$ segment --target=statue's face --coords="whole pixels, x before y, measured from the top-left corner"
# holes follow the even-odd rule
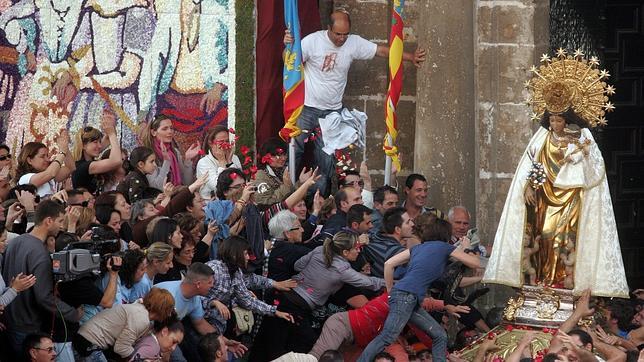
[[[562,132],[565,127],[566,123],[564,118],[558,115],[551,115],[549,119],[549,122],[550,126],[555,133],[558,133]]]

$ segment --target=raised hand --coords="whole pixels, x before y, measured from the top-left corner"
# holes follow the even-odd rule
[[[195,180],[189,187],[190,192],[196,192],[198,191],[204,186],[208,179],[209,173],[207,172]]]
[[[101,127],[104,132],[108,135],[115,135],[116,133],[116,117],[113,112],[107,109],[104,109],[101,122]]]
[[[285,167],[283,173],[282,178],[283,184],[292,187],[293,185],[290,176],[290,172],[288,168],[289,167]]]
[[[304,183],[312,174],[313,173],[313,169],[308,169],[308,171],[306,167],[304,167],[301,172],[299,176],[299,181],[300,183]]]
[[[195,142],[190,147],[185,153],[185,159],[190,161],[192,160],[199,155],[200,149],[199,143]]]

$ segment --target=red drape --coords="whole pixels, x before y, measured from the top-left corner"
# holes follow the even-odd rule
[[[256,2],[257,10],[256,68],[256,102],[257,106],[256,133],[256,140],[258,147],[268,138],[277,136],[284,123],[282,108],[283,103],[282,94],[282,64],[283,38],[285,29],[283,0],[262,0]],[[299,0],[298,7],[302,36],[321,29],[321,25],[318,4],[318,0]]]

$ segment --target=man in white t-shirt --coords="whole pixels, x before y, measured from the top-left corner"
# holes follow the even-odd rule
[[[299,129],[313,131],[319,127],[319,119],[325,117],[333,111],[339,111],[342,107],[342,100],[351,63],[355,60],[371,60],[374,56],[389,57],[389,47],[385,45],[379,45],[354,34],[350,34],[351,22],[349,13],[344,10],[335,10],[330,17],[330,24],[327,30],[318,31],[303,38],[301,43],[304,66],[305,94],[304,108],[297,122]],[[315,163],[319,168],[321,177],[316,186],[325,197],[329,192],[329,183],[334,171],[334,157],[322,151],[324,144],[322,137],[317,136],[314,141],[315,149]],[[426,50],[418,49],[413,53],[403,53],[403,60],[409,61],[418,67],[425,59]],[[310,134],[304,133],[295,139],[296,148],[295,155],[298,166],[304,151],[304,141]],[[287,29],[284,39],[284,44],[293,43],[293,38]]]

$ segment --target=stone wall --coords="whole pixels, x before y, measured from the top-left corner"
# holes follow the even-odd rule
[[[476,164],[477,224],[483,236],[491,245],[510,184],[518,162],[536,126],[529,120],[529,108],[524,104],[527,95],[523,85],[529,76],[528,69],[539,62],[540,55],[548,51],[549,31],[549,0],[515,0],[509,1],[477,0],[476,4],[475,53],[475,95],[476,145]]]
[[[385,157],[381,146],[385,134],[384,105],[388,84],[388,59],[376,57],[374,60],[353,62],[344,99],[345,106],[366,112],[369,118],[367,128],[367,148],[362,156],[366,158],[375,185],[383,185]],[[352,22],[352,32],[378,44],[388,45],[391,17],[391,0],[336,0],[333,5],[346,7],[350,11]],[[404,63],[404,82],[402,94],[398,107],[399,127],[400,131],[397,143],[402,155],[403,170],[399,174],[398,181],[402,185],[406,176],[414,169],[414,140],[416,117],[416,82],[417,72],[415,67],[409,63]],[[414,51],[417,46],[417,25],[419,4],[425,0],[406,0],[404,9],[405,33],[405,51]],[[420,71],[428,69],[427,63]]]
[[[451,206],[462,205],[473,211],[475,204],[474,181],[475,140],[474,113],[474,67],[473,6],[471,0],[427,0],[419,10],[419,17],[424,20],[418,23],[419,42],[429,46],[429,58],[426,66],[419,71],[417,88],[418,97],[416,113],[417,119],[415,130],[415,170],[427,177],[429,184],[429,204],[446,212]]]

